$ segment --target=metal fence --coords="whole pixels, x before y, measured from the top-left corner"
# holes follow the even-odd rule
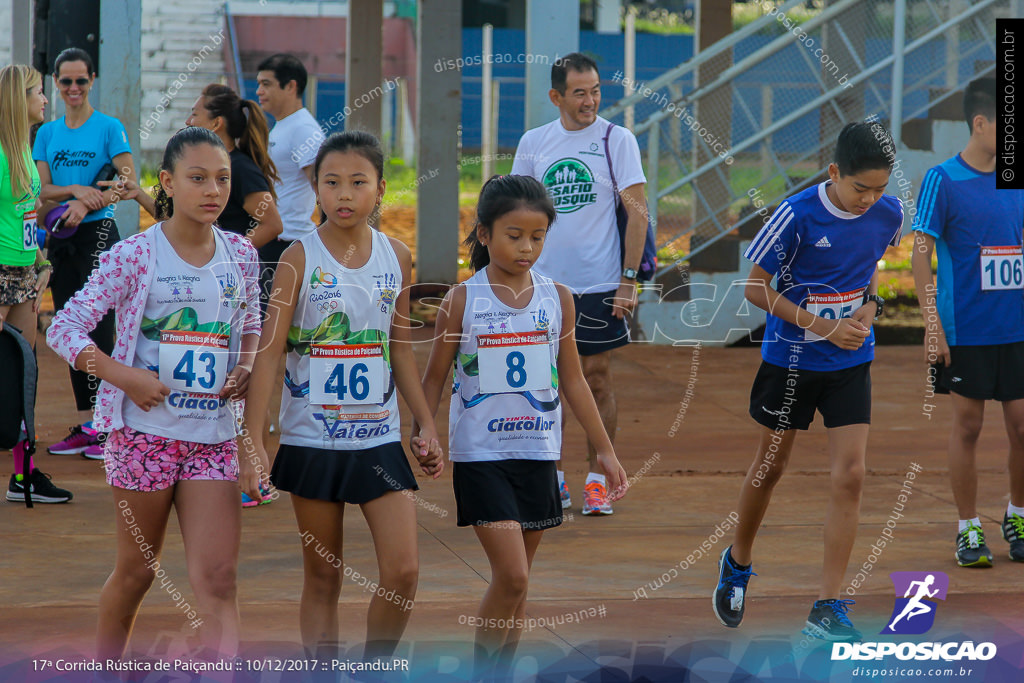
[[[764,16],[709,48],[681,66],[637,87],[637,91],[601,114],[620,123],[631,106],[637,122],[633,129],[647,158],[649,208],[656,223],[659,245],[671,257],[662,261],[664,269],[696,255],[728,234],[752,234],[761,223],[752,206],[769,206],[818,180],[832,156],[834,142],[843,124],[875,115],[899,139],[902,127],[890,124],[926,117],[932,108],[953,97],[973,78],[994,73],[995,17],[1016,16],[1018,1],[1003,0],[834,0],[814,16],[789,17],[805,4],[800,0],[781,3],[761,2]]]

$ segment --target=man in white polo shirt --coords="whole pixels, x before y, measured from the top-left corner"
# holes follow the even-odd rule
[[[525,133],[518,146],[511,173],[532,176],[544,184],[553,198],[557,214],[535,267],[539,272],[572,289],[576,312],[575,334],[583,371],[598,406],[606,431],[613,440],[617,423],[617,410],[610,369],[611,351],[629,343],[627,317],[636,305],[636,273],[641,260],[648,221],[644,188],[646,181],[635,136],[628,130],[597,116],[601,95],[597,63],[582,53],[571,53],[552,65],[550,99],[559,111],[559,119]],[[589,471],[584,490],[583,515],[612,515],[606,484],[596,464],[596,449],[588,443]],[[614,189],[616,185],[628,215],[624,256],[617,229]],[[569,491],[561,469],[557,474],[563,507],[570,507]]]
[[[283,230],[279,237],[258,249],[263,263],[261,282],[261,301],[265,313],[275,269],[282,253],[293,241],[307,234],[315,228],[312,216],[316,201],[312,183],[313,164],[324,136],[320,126],[303,104],[302,98],[307,81],[307,72],[300,60],[289,54],[276,54],[265,59],[259,64],[257,97],[263,110],[277,121],[269,133],[269,153],[277,169],[279,180],[276,184],[277,204],[283,225]]]

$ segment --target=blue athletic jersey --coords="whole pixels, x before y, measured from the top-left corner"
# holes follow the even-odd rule
[[[903,216],[902,204],[895,196],[885,195],[862,215],[845,212],[834,206],[826,193],[827,181],[784,200],[746,250],[745,257],[776,277],[776,288],[786,299],[824,318],[850,317],[862,305],[863,294],[886,247],[900,243]],[[870,361],[874,355],[874,331],[856,351],[845,350],[799,327],[769,313],[762,348],[762,358],[773,365],[820,371],[844,369]],[[799,353],[790,353],[793,343],[801,345]]]
[[[83,125],[74,129],[67,128],[64,117],[39,127],[33,148],[33,160],[48,163],[53,184],[58,186],[79,185],[90,186],[102,167],[119,154],[131,151],[124,127],[116,118],[94,111]],[[93,221],[114,217],[114,210],[111,205],[85,215],[84,221]]]
[[[913,229],[935,237],[938,266],[936,304],[948,345],[992,345],[1024,341],[1024,260],[1021,249],[1024,232],[1024,190],[996,190],[995,173],[983,173],[971,168],[958,155],[927,171],[922,184]]]

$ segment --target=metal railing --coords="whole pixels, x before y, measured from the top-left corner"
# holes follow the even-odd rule
[[[837,0],[804,21],[792,20],[787,13],[800,11],[801,0],[791,0],[778,6],[764,1],[765,15],[678,67],[644,84],[637,84],[638,91],[602,112],[604,117],[620,121],[628,106],[637,111],[634,131],[646,156],[649,210],[657,228],[659,247],[669,250],[663,271],[691,258],[757,216],[752,214],[752,197],[758,197],[758,206],[771,206],[818,178],[830,160],[837,133],[846,122],[873,116],[887,125],[899,142],[901,123],[927,115],[932,108],[959,93],[969,80],[994,72],[995,17],[1014,16],[1019,0]]]

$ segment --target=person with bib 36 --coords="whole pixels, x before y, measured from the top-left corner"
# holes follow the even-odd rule
[[[246,411],[252,433],[261,434],[281,354],[287,354],[280,415],[281,439],[270,477],[277,489],[290,492],[302,545],[304,580],[299,613],[302,642],[309,656],[327,662],[337,658],[339,645],[338,602],[343,580],[343,523],[346,504],[359,505],[372,535],[380,577],[367,614],[365,657],[391,656],[408,622],[418,580],[416,506],[411,492],[419,488],[402,446],[397,392],[401,393],[423,430],[411,438],[411,449],[426,474],[439,475],[441,454],[432,418],[427,407],[410,342],[408,289],[412,253],[404,244],[370,227],[367,221],[381,202],[385,189],[383,152],[377,139],[366,132],[348,131],[328,136],[314,158],[313,176],[322,216],[321,226],[286,249],[276,271],[262,347],[253,370],[253,398]],[[268,459],[260,439],[246,441],[263,463]]]
[[[964,151],[927,172],[922,183],[914,225],[916,235],[912,261],[915,283],[926,326],[925,357],[934,368],[935,392],[951,394],[953,417],[949,445],[950,480],[959,515],[955,557],[961,567],[991,567],[993,558],[986,543],[977,509],[976,447],[982,426],[986,399],[1000,402],[1009,443],[1009,497],[1001,526],[1011,561],[1024,562],[1024,259],[1022,247],[1024,224],[1024,190],[996,189],[996,79],[982,78],[969,83],[964,96],[964,111],[971,135]],[[938,251],[937,284],[931,270],[932,253]]]
[[[719,580],[713,594],[713,608],[722,625],[737,628],[744,617],[754,541],[770,502],[773,489],[784,473],[798,430],[807,430],[818,410],[829,435],[830,488],[824,526],[824,562],[820,589],[803,629],[805,634],[828,641],[858,641],[862,636],[846,615],[853,600],[838,598],[857,530],[871,412],[870,364],[874,356],[873,320],[882,313],[883,301],[877,294],[877,263],[889,245],[899,244],[904,211],[898,198],[884,194],[894,162],[894,146],[887,130],[876,122],[847,123],[838,136],[833,163],[828,168],[829,179],[784,200],[744,253],[753,264],[745,290],[747,300],[768,312],[760,366],[751,389],[750,416],[760,425],[759,446],[741,488],[734,542],[721,554]]]
[[[530,176],[493,176],[482,188],[477,209],[477,225],[467,240],[475,275],[446,294],[437,319],[434,343],[424,376],[424,389],[432,412],[437,410],[444,383],[455,364],[449,421],[449,445],[459,526],[472,526],[485,551],[491,568],[491,582],[476,616],[477,676],[491,676],[493,666],[509,664],[518,644],[525,612],[529,573],[544,531],[563,522],[555,466],[561,447],[561,390],[597,451],[596,460],[611,486],[610,497],[613,501],[625,494],[627,482],[581,369],[575,343],[572,291],[531,269],[543,250],[555,210],[543,186]]]

